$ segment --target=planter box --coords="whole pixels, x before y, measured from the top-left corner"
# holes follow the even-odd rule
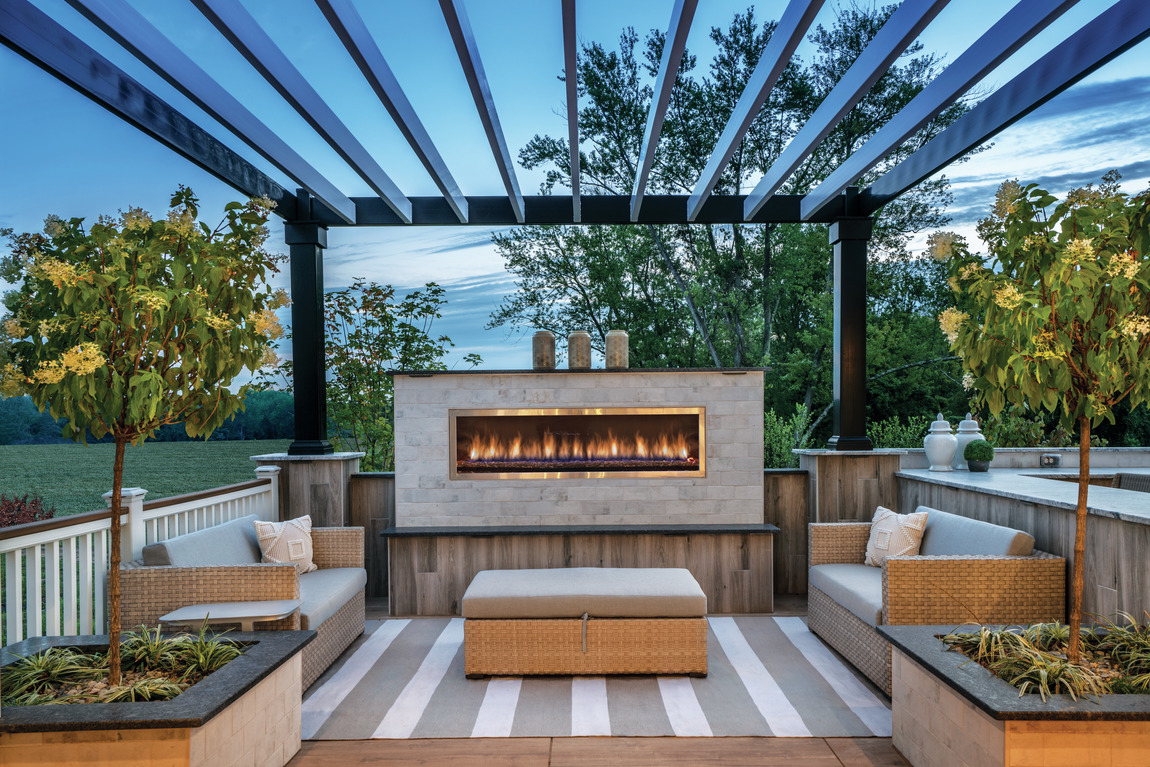
[[[300,748],[301,739],[301,649],[315,638],[315,631],[229,633],[227,638],[250,643],[242,655],[170,701],[156,702],[52,705],[9,707],[0,712],[0,763],[6,766],[89,763],[227,767],[231,765],[285,765]],[[33,638],[4,649],[0,662],[4,667],[20,657],[58,646],[95,649],[107,647],[107,636]]]
[[[1150,749],[1150,695],[1115,695],[1073,700],[1067,695],[1050,696],[1045,702],[1035,693],[1019,698],[1018,690],[959,653],[949,651],[935,636],[953,630],[954,626],[881,626],[878,630],[892,642],[892,743],[913,765],[934,767],[1000,765],[1029,766],[1082,765],[1146,765]]]

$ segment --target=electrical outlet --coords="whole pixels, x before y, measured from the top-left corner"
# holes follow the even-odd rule
[[[1041,454],[1040,461],[1040,466],[1046,468],[1057,468],[1061,466],[1061,454]]]

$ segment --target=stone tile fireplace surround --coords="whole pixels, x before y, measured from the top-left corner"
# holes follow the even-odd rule
[[[629,370],[397,373],[395,377],[396,473],[396,527],[570,526],[575,525],[615,526],[756,524],[763,522],[763,371],[759,369],[717,370]],[[570,411],[601,409],[617,410],[623,408],[704,408],[705,416],[705,472],[613,477],[610,473],[503,477],[499,476],[451,475],[456,458],[451,438],[450,412],[518,409]]]

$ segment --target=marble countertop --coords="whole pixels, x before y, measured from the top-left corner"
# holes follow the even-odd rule
[[[1026,469],[1010,468],[992,468],[986,472],[953,471],[940,472],[923,469],[908,469],[897,472],[896,477],[984,493],[1018,500],[1042,503],[1049,506],[1074,511],[1077,507],[1077,482],[1061,481],[1056,477],[1077,478],[1077,468]],[[1096,486],[1091,486],[1088,495],[1088,513],[1140,524],[1150,524],[1150,493]],[[1117,472],[1150,474],[1150,468],[1100,467],[1092,474],[1110,476]]]

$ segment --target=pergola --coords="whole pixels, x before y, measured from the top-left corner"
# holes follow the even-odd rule
[[[1150,35],[1150,2],[1120,0],[997,90],[935,138],[864,189],[852,185],[1078,0],[1020,0],[817,188],[805,195],[777,194],[788,178],[946,5],[949,0],[904,0],[748,196],[714,194],[716,183],[825,0],[790,0],[690,196],[645,193],[671,91],[698,0],[674,0],[631,195],[580,195],[578,111],[575,77],[566,77],[571,195],[523,196],[463,0],[438,0],[506,192],[498,196],[467,196],[461,191],[352,0],[313,0],[440,190],[437,196],[406,196],[254,18],[235,0],[190,1],[368,185],[375,196],[348,197],[124,0],[67,0],[75,9],[299,186],[293,191],[283,187],[26,0],[5,0],[0,7],[0,41],[105,108],[246,195],[265,195],[276,202],[290,250],[296,437],[288,452],[302,456],[331,453],[326,427],[323,303],[323,256],[329,229],[341,227],[466,225],[483,226],[552,224],[829,223],[834,266],[833,435],[828,446],[840,450],[870,449],[865,427],[866,253],[874,212]],[[576,0],[557,0],[554,12],[561,14],[565,71],[576,71]]]

